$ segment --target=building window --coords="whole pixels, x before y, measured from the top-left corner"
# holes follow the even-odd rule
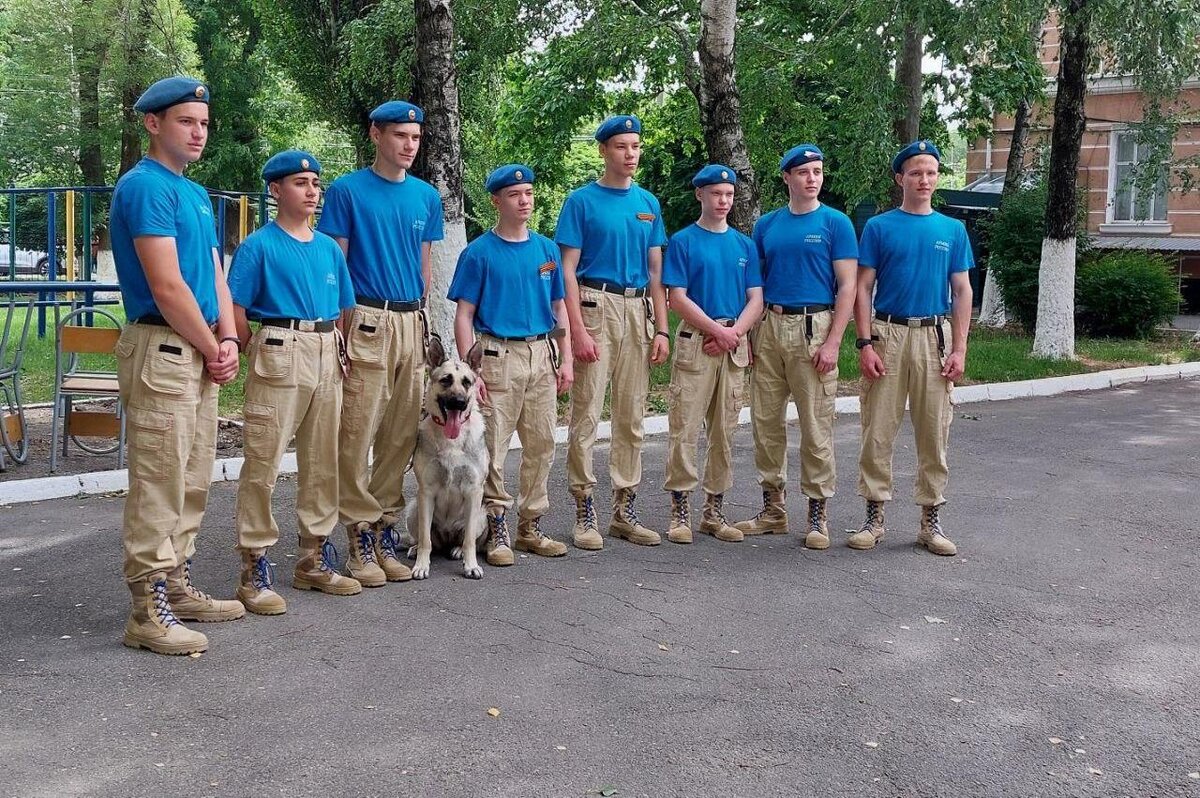
[[[1166,198],[1167,194],[1167,169],[1164,163],[1152,191],[1147,191],[1144,186],[1135,185],[1134,173],[1149,157],[1149,148],[1137,141],[1136,133],[1132,131],[1114,131],[1110,145],[1114,151],[1109,190],[1111,214],[1111,220],[1115,222],[1165,222],[1167,218]]]

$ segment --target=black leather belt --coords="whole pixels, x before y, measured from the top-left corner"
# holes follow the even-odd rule
[[[819,304],[799,306],[790,306],[775,304],[768,304],[767,306],[770,311],[783,315],[809,315],[830,310],[831,306],[827,304]]]
[[[265,326],[286,328],[299,331],[324,333],[333,331],[336,325],[334,321],[315,321],[281,318],[260,319],[261,324]]]
[[[929,327],[940,326],[941,323],[946,320],[946,316],[942,314],[932,316],[918,317],[909,317],[877,312],[874,317],[881,321],[902,326],[913,327]]]
[[[404,312],[416,311],[422,309],[425,305],[425,299],[406,301],[389,301],[360,296],[356,296],[356,303],[361,305],[389,311]]]
[[[583,286],[608,293],[620,295],[633,298],[640,298],[645,296],[648,289],[644,286],[639,288],[624,287],[617,284],[603,281],[586,278],[579,278],[578,283]]]
[[[141,325],[147,325],[171,328],[171,324],[162,316],[158,314],[146,314],[130,323]],[[215,322],[208,325],[209,329],[215,331],[217,325]]]

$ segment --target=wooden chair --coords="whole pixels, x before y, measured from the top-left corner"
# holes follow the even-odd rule
[[[28,452],[24,406],[21,397],[20,373],[31,320],[33,316],[34,298],[21,299],[11,293],[4,307],[5,316],[0,334],[0,471],[6,470],[5,452],[18,465],[27,461]],[[14,330],[16,315],[19,310],[24,310],[24,321]]]
[[[122,329],[121,322],[111,313],[95,306],[76,308],[59,322],[56,349],[56,372],[52,427],[51,472],[56,471],[60,439],[63,457],[68,455],[68,445],[71,440],[85,452],[101,455],[116,452],[118,456],[117,468],[124,468],[125,423],[116,371],[82,370],[79,355],[113,355]],[[116,399],[114,410],[75,410],[74,403],[81,399],[85,401],[99,399]],[[112,322],[112,327],[83,326],[75,322],[85,315],[90,322],[98,315]],[[100,447],[87,442],[83,438],[113,438],[115,444]]]

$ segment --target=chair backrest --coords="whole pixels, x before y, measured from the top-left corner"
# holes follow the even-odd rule
[[[59,346],[64,353],[81,353],[106,354],[114,352],[118,340],[121,334],[121,329],[104,327],[88,327],[72,325],[65,325],[60,329],[59,338]]]
[[[84,354],[113,355],[122,329],[121,321],[112,313],[101,308],[90,306],[76,308],[59,320],[56,343],[56,382],[61,381],[64,375],[70,375],[78,371],[78,355]],[[109,321],[114,326],[106,327],[83,326],[72,322],[86,316],[88,321],[95,322],[95,316],[99,316]]]

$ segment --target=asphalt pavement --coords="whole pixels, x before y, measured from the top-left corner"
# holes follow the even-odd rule
[[[456,563],[435,559],[432,578],[338,598],[292,590],[294,480],[282,481],[276,497],[283,542],[273,550],[288,614],[200,626],[212,645],[200,658],[155,656],[119,645],[128,599],[120,577],[120,496],[61,500],[0,510],[0,796],[738,796],[1200,796],[1200,499],[1200,381],[1182,381],[958,408],[951,434],[951,482],[944,522],[961,555],[943,560],[915,547],[912,431],[903,429],[896,457],[897,500],[888,506],[888,537],[871,553],[849,550],[843,532],[862,521],[855,489],[859,417],[840,418],[836,436],[841,492],[830,504],[835,547],[814,553],[800,546],[804,507],[798,488],[789,497],[793,534],[728,545],[700,535],[695,545],[642,548],[611,539],[601,553],[571,552],[557,561],[522,556],[511,569],[486,568],[481,582],[462,579]],[[237,568],[232,525],[235,485],[215,485],[194,571],[202,588],[231,597]],[[668,505],[661,487],[666,438],[646,441],[642,517],[664,531]],[[735,438],[738,486],[726,498],[730,516],[745,517],[758,507],[750,431],[742,427]],[[561,450],[553,474],[547,532],[566,539],[572,519]],[[608,515],[608,490],[602,485],[597,509]]]

